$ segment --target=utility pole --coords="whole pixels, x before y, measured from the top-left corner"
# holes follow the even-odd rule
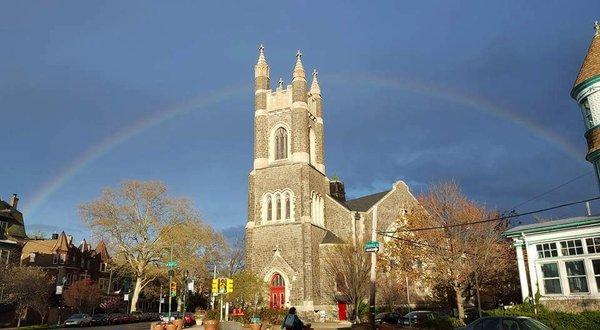
[[[172,301],[172,294],[173,296],[172,287],[172,282],[173,272],[173,268],[170,268],[169,271],[169,304],[168,317],[169,323],[171,323],[171,319]],[[171,244],[170,249],[170,262],[172,262],[173,246],[173,244]]]
[[[159,308],[158,313],[160,314],[162,310],[163,293],[163,286],[161,282],[160,287],[159,304]]]
[[[409,291],[409,287],[408,276],[405,277],[406,281],[406,291],[407,297],[408,311],[411,312],[410,299]]]
[[[375,298],[376,290],[375,286],[376,278],[376,252],[371,252],[371,261],[370,278],[369,311],[369,318],[371,329],[376,329],[375,324]],[[376,204],[373,211],[372,230],[371,240],[376,242],[377,238],[376,234],[377,230],[377,206]]]

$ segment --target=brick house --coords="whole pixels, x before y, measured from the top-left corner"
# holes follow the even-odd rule
[[[99,283],[103,290],[109,291],[108,287],[110,279],[110,273],[108,267],[110,259],[105,244],[101,241],[94,250],[88,242],[84,239],[78,246],[74,245],[72,236],[68,235],[67,236],[64,231],[59,234],[53,234],[50,239],[35,239],[27,240],[23,248],[20,261],[22,266],[35,266],[42,267],[48,274],[56,279],[56,284],[59,285],[63,284],[67,286],[76,281],[86,278]]]
[[[0,266],[5,267],[5,266],[18,264],[24,242],[27,238],[24,225],[23,214],[17,209],[19,199],[15,193],[11,199],[10,203],[0,200]]]

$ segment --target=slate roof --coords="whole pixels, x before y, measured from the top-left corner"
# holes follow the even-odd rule
[[[7,230],[9,236],[22,239],[26,238],[24,223],[22,213],[14,208],[8,203],[6,201],[0,200],[0,218],[4,218],[4,220],[9,222],[9,226]]]
[[[598,30],[596,32],[591,42],[587,53],[575,82],[574,87],[578,85],[588,79],[594,76],[600,75],[600,34]],[[596,29],[599,29],[598,26]]]
[[[367,211],[387,194],[391,191],[389,190],[369,195],[346,201],[345,204],[348,209],[352,211],[364,212]]]
[[[345,242],[340,238],[334,234],[330,231],[327,231],[327,232],[320,244],[344,244]]]
[[[585,227],[596,225],[600,225],[600,215],[595,215],[593,216],[585,216],[569,218],[539,223],[530,224],[518,226],[507,230],[503,233],[504,236],[511,237],[515,237],[520,236],[521,233],[527,234],[536,233],[557,231],[565,229]]]

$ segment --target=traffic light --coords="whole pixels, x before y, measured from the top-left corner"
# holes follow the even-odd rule
[[[171,296],[174,297],[176,296],[177,284],[174,280],[172,283],[171,281]]]
[[[233,291],[233,279],[228,278],[226,282],[227,289],[226,292],[228,293],[232,293]]]
[[[223,293],[227,293],[227,278],[220,278],[218,279],[219,283],[218,293],[222,294]]]
[[[211,291],[213,294],[217,294],[219,293],[218,286],[218,279],[213,279],[211,285]]]

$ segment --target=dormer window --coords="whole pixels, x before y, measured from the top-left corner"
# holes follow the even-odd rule
[[[0,221],[0,237],[2,237],[6,235],[8,226],[8,222],[2,221]]]
[[[30,252],[29,258],[29,262],[31,263],[35,262],[36,253],[32,252],[31,254]]]

